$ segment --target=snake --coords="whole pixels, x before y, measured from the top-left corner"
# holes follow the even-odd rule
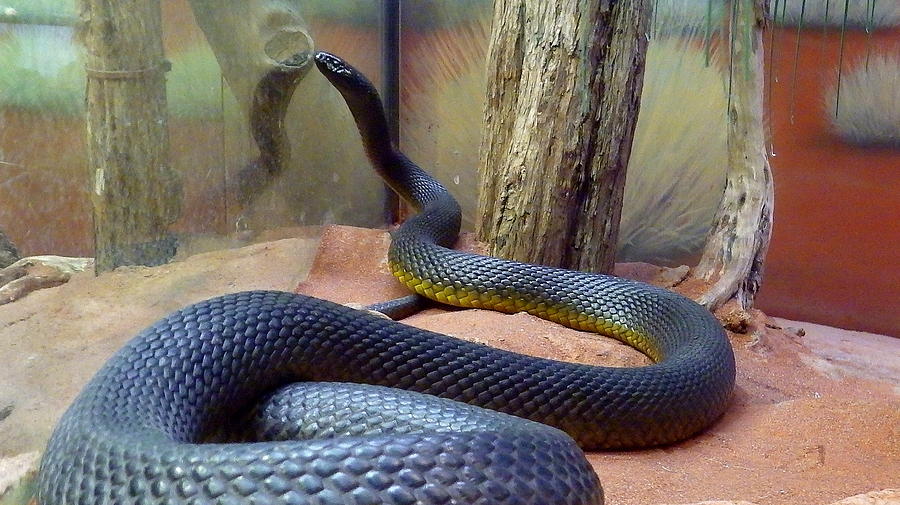
[[[734,352],[720,323],[703,306],[669,290],[611,276],[522,263],[452,249],[460,227],[460,208],[447,190],[393,145],[376,88],[363,74],[338,56],[320,51],[313,54],[317,68],[345,99],[374,170],[419,211],[393,232],[387,262],[394,275],[413,291],[450,305],[529,313],[578,329],[616,338],[644,352],[654,363],[634,368],[604,367],[527,356],[417,328],[325,300],[288,292],[253,291],[225,294],[173,312],[132,338],[100,368],[57,422],[42,458],[36,486],[40,505],[339,504],[521,504],[594,505],[604,503],[604,489],[583,450],[635,448],[670,444],[700,433],[725,412],[735,381]]]

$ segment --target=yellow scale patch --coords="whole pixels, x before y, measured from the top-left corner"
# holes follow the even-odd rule
[[[446,285],[417,277],[411,272],[404,270],[400,264],[391,262],[390,267],[394,275],[406,286],[417,293],[439,302],[460,307],[488,309],[508,313],[527,312],[543,319],[555,322],[574,329],[593,332],[619,340],[642,352],[653,360],[658,361],[661,357],[657,349],[647,336],[617,322],[576,311],[564,305],[548,305],[545,301],[529,300],[520,297],[506,298],[501,296],[494,291],[478,292],[473,288],[460,285]]]

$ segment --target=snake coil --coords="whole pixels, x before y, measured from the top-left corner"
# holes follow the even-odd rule
[[[360,131],[368,157],[387,183],[421,210],[395,233],[388,259],[394,273],[413,290],[448,303],[514,312],[524,310],[564,324],[619,338],[646,352],[656,363],[642,368],[606,368],[528,357],[406,326],[323,300],[290,293],[267,291],[242,292],[207,300],[171,314],[133,338],[97,372],[58,423],[42,460],[37,493],[41,505],[336,504],[599,504],[604,500],[600,483],[577,444],[585,448],[635,447],[676,442],[705,428],[724,412],[734,384],[734,357],[720,324],[703,308],[669,291],[618,278],[518,263],[450,250],[459,228],[459,207],[446,190],[391,145],[378,93],[364,76],[335,55],[316,53],[316,65],[344,97]],[[222,436],[227,425],[254,426],[262,441],[233,440],[241,429]],[[234,420],[255,405],[260,405],[251,420]]]

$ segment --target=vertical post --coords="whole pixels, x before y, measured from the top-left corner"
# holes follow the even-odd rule
[[[391,137],[399,145],[400,139],[399,114],[400,106],[399,102],[400,88],[400,41],[401,19],[401,0],[383,0],[383,24],[381,41],[382,49],[382,96]],[[385,184],[385,197],[384,206],[385,222],[390,223],[396,222],[400,216],[400,201],[397,195]]]
[[[484,115],[485,125],[480,158],[481,186],[478,214],[478,238],[491,244],[491,254],[516,260],[590,271],[610,271],[613,266],[627,165],[638,112],[649,25],[650,0],[496,0],[488,63],[488,87]]]
[[[86,50],[86,114],[88,150],[92,193],[96,264],[96,273],[131,264],[155,265],[163,263],[174,255],[176,242],[167,230],[180,211],[180,181],[168,162],[169,145],[166,113],[165,74],[167,63],[162,56],[160,0],[81,0],[79,36]]]

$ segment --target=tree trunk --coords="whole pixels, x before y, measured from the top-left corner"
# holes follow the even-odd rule
[[[96,268],[97,273],[128,264],[154,265],[164,263],[175,253],[175,240],[166,230],[180,212],[180,181],[169,165],[165,86],[166,63],[163,58],[159,0],[82,0],[79,13],[81,24],[80,37],[86,49],[87,88],[86,93],[87,128],[89,161],[92,171]]]
[[[627,163],[639,106],[649,19],[649,0],[618,1],[602,0],[497,0],[495,7],[489,54],[487,99],[485,110],[485,134],[481,148],[478,238],[491,244],[491,253],[502,257],[588,271],[610,271],[613,266]]]
[[[730,22],[731,48],[730,89],[727,136],[729,165],[727,169],[725,191],[701,259],[691,275],[708,283],[710,287],[697,301],[712,310],[730,299],[735,299],[741,308],[750,308],[760,285],[763,263],[770,239],[774,198],[771,172],[766,155],[763,100],[764,91],[762,29],[765,22],[765,0],[732,0]]]

